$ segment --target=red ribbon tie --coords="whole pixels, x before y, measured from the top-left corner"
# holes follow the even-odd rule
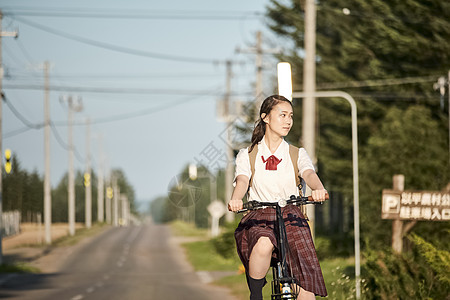
[[[263,156],[261,156],[263,163],[266,163],[266,165],[265,169],[268,170],[277,170],[277,166],[282,160],[283,159],[279,159],[273,155],[272,155],[265,160]]]

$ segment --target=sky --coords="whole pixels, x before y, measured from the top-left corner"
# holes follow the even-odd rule
[[[44,62],[49,61],[50,99],[50,116],[53,126],[51,141],[51,183],[54,188],[68,170],[68,99],[81,100],[82,110],[74,113],[73,139],[75,152],[75,170],[85,172],[87,152],[87,133],[86,120],[90,120],[92,168],[97,174],[103,156],[105,172],[118,168],[122,170],[133,187],[138,201],[145,203],[157,197],[166,195],[170,183],[187,165],[199,161],[204,153],[211,150],[225,152],[226,144],[224,140],[225,124],[218,116],[216,102],[224,98],[226,87],[226,60],[233,60],[231,86],[233,106],[239,101],[253,101],[255,76],[255,54],[238,52],[236,48],[249,49],[255,46],[257,30],[262,32],[264,49],[277,48],[277,39],[269,30],[264,16],[269,0],[188,1],[178,0],[154,1],[143,0],[111,1],[36,1],[26,0],[0,1],[0,7],[3,13],[2,32],[18,31],[18,38],[2,37],[2,64],[4,69],[3,88],[7,103],[2,103],[3,149],[10,149],[19,160],[23,169],[44,174],[44,129],[29,128],[44,123]],[[275,87],[276,61],[268,55],[264,55],[264,91],[267,95]]]

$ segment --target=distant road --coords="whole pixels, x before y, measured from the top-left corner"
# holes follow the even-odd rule
[[[202,283],[197,275],[187,263],[183,261],[182,254],[179,248],[170,237],[168,227],[160,225],[143,225],[118,228],[111,228],[76,250],[68,256],[59,271],[51,274],[32,274],[12,275],[0,282],[0,298],[12,299],[53,300],[79,300],[83,299],[108,300],[122,299],[127,300],[133,299],[190,300],[208,300],[213,299],[222,300],[233,299],[228,296],[225,289],[215,287]]]

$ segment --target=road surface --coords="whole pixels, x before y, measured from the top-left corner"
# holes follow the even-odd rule
[[[54,272],[41,274],[24,274],[2,275],[0,282],[0,298],[13,299],[79,300],[86,299],[106,300],[123,299],[151,299],[172,300],[187,299],[203,300],[217,299],[224,300],[233,299],[226,290],[203,283],[200,276],[185,262],[182,252],[171,236],[167,226],[150,224],[138,226],[111,228],[72,251],[68,250],[55,258],[60,260],[58,267]]]

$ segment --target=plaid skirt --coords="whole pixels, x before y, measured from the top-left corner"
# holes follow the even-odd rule
[[[287,254],[287,262],[292,276],[302,288],[319,296],[326,297],[327,293],[321,269],[317,257],[309,226],[299,207],[291,205],[282,208],[283,217],[286,227],[288,245]],[[235,232],[235,236],[238,254],[247,271],[248,270],[250,254],[254,246],[260,237],[268,237],[271,241],[275,248],[277,248],[277,240],[275,231],[276,219],[275,209],[271,208],[266,208],[252,211],[242,218]],[[273,257],[277,259],[277,249],[274,250]]]

